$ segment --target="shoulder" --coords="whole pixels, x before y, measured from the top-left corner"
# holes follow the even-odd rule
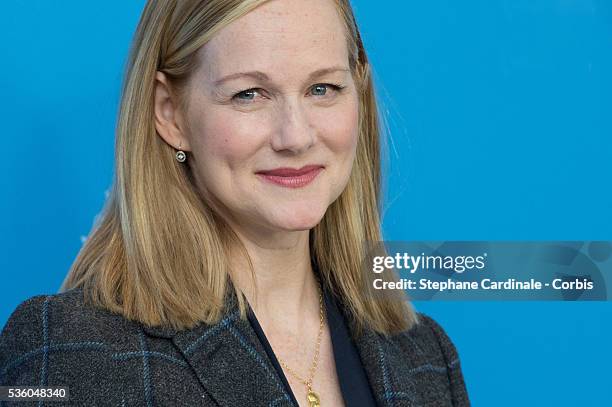
[[[84,302],[82,289],[74,289],[59,294],[43,295],[37,295],[29,298],[20,303],[12,313],[3,329],[0,337],[1,349],[5,350],[5,346],[34,347],[45,341],[64,341],[69,342],[85,340],[102,342],[110,344],[116,342],[118,333],[132,331],[136,332],[137,324],[107,310],[96,308]],[[16,340],[19,344],[12,342]]]
[[[39,343],[40,333],[32,327],[42,328],[42,312],[46,296],[44,295],[37,295],[26,300],[20,303],[10,316],[4,327],[0,336],[0,367],[6,365],[8,359],[17,352],[27,349],[34,346]],[[40,329],[41,334],[43,329]]]
[[[101,309],[95,308],[84,303],[82,290],[75,289],[63,293],[48,295],[37,295],[29,298],[19,304],[11,314],[0,335],[0,382],[7,380],[15,374],[29,370],[39,370],[40,361],[45,359],[45,355],[53,354],[56,361],[56,354],[85,354],[115,352],[125,347],[132,347],[138,343],[138,325],[118,315]]]
[[[416,322],[407,330],[386,337],[384,342],[388,344],[394,352],[398,352],[404,355],[403,359],[408,358],[411,366],[417,366],[427,364],[432,364],[451,369],[458,367],[459,363],[459,356],[456,348],[453,342],[441,325],[428,315],[421,313],[417,313]]]
[[[409,329],[388,338],[388,343],[391,348],[390,352],[402,361],[397,367],[401,372],[402,377],[419,381],[425,387],[430,386],[429,393],[434,394],[446,394],[454,406],[466,406],[470,405],[462,371],[460,359],[456,346],[441,325],[431,317],[422,313],[418,313],[416,323]],[[439,379],[433,381],[434,377]]]
[[[160,405],[173,405],[179,396],[193,404],[205,402],[197,386],[197,378],[169,340],[147,337],[144,326],[137,322],[128,320],[121,315],[91,306],[85,302],[82,290],[76,289],[59,294],[34,296],[20,303],[13,312],[0,335],[0,386],[60,386],[69,388],[70,405],[142,405],[151,403],[154,396]]]
[[[431,317],[423,313],[418,313],[416,323],[410,330],[406,331],[404,336],[408,337],[419,344],[424,352],[433,355],[441,354],[449,365],[452,366],[459,363],[459,356],[456,348],[453,342],[441,325]]]

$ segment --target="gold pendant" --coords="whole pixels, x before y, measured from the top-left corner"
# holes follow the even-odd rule
[[[309,390],[307,396],[307,397],[309,404],[310,407],[320,407],[320,402],[319,397],[316,393],[311,390]]]

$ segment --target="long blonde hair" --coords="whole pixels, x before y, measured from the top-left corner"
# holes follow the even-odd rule
[[[175,160],[173,149],[156,134],[153,117],[155,72],[160,71],[166,74],[179,97],[181,108],[185,108],[184,98],[180,97],[190,75],[196,68],[195,53],[221,29],[268,0],[148,0],[144,9],[131,47],[124,79],[116,135],[115,172],[111,191],[100,215],[74,262],[60,290],[82,287],[86,302],[148,325],[166,325],[178,330],[194,327],[198,322],[215,323],[220,318],[231,281],[228,259],[230,247],[239,247],[250,263],[246,250],[230,227],[200,196],[188,168]],[[354,166],[346,188],[337,200],[331,204],[320,223],[310,231],[310,251],[324,284],[341,298],[360,330],[365,326],[384,334],[405,330],[415,322],[416,316],[409,302],[376,300],[364,295],[364,276],[360,260],[365,256],[364,241],[381,241],[379,212],[380,182],[380,132],[377,104],[367,56],[348,0],[334,0],[346,28],[350,67],[359,89],[359,138]],[[234,286],[243,318],[246,310],[244,297]]]

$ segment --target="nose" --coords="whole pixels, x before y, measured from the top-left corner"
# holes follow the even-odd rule
[[[315,129],[310,121],[308,117],[308,113],[299,100],[287,100],[278,108],[278,114],[276,118],[278,124],[277,129],[273,134],[271,142],[272,148],[276,151],[290,151],[296,154],[302,153],[310,148],[315,141]]]

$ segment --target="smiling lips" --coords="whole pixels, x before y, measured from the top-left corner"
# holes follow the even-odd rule
[[[285,187],[292,188],[301,188],[313,181],[316,177],[324,168],[322,165],[308,165],[298,169],[286,167],[265,171],[258,171],[256,174],[266,181]]]

